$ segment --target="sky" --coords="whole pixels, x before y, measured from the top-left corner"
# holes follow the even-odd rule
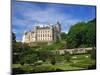
[[[61,25],[62,32],[68,33],[69,30],[71,26],[79,22],[86,22],[91,20],[95,18],[96,18],[95,12],[96,14],[96,10],[95,6],[78,5],[66,4],[61,4],[47,3],[31,2],[27,2],[13,1],[12,4],[12,32],[14,32],[16,36],[16,40],[19,41],[23,40],[22,39],[22,37],[25,31],[32,29],[35,25],[39,23],[40,24],[56,24],[58,20],[59,21]]]

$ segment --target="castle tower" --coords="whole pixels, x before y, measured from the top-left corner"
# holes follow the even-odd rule
[[[58,39],[61,40],[61,23],[60,25],[59,21],[57,21],[56,28],[56,34]]]
[[[61,25],[59,21],[57,21],[57,25],[56,25],[58,33],[59,32],[61,32]]]

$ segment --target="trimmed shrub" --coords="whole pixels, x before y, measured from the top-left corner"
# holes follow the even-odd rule
[[[54,65],[56,64],[56,60],[54,56],[51,60],[51,64]]]

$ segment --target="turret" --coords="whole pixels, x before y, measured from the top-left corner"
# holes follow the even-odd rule
[[[56,26],[55,24],[56,30],[56,31],[60,33],[61,31],[61,25],[58,20]]]
[[[61,23],[60,25],[59,21],[57,21],[56,28],[57,31],[56,34],[59,40],[61,40],[61,33],[60,35],[61,31]]]

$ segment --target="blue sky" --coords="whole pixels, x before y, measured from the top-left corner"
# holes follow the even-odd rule
[[[58,20],[61,24],[62,31],[68,33],[69,30],[71,26],[75,24],[76,23],[80,22],[84,22],[94,19],[96,17],[95,12],[96,14],[95,6],[88,6],[84,5],[86,6],[79,5],[63,4],[53,4],[32,2],[24,2],[14,1],[12,4],[12,30],[16,35],[16,39],[17,41],[21,41],[22,39],[22,35],[23,35],[25,30],[27,30],[32,29],[32,28],[36,23],[49,24],[56,24],[56,23]]]

